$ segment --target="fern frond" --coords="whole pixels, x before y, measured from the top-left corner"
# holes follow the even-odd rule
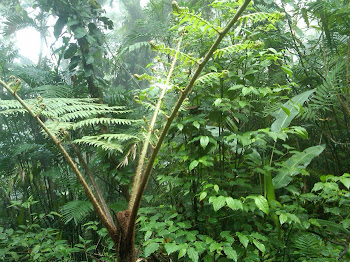
[[[321,238],[315,234],[311,233],[302,233],[304,234],[299,234],[293,238],[293,247],[297,250],[293,252],[295,253],[293,254],[298,254],[302,256],[304,256],[308,258],[316,258],[320,257],[320,253],[322,253],[322,242],[323,242]]]
[[[141,75],[135,74],[134,73],[135,78],[139,81],[145,80],[149,82],[150,83],[154,83],[165,84],[166,82],[167,81],[159,77],[151,76],[145,73]]]
[[[172,57],[175,56],[176,52],[177,52],[175,49],[168,47],[163,44],[156,44],[152,41],[151,40],[150,44],[153,50],[155,50],[161,53],[168,54],[172,56]],[[179,51],[178,53],[180,61],[184,63],[190,62],[192,64],[190,65],[199,64],[200,59],[195,58],[190,55]]]
[[[188,8],[178,6],[177,3],[173,3],[173,14],[177,16],[181,19],[179,23],[180,25],[186,23],[192,24],[191,28],[202,28],[204,35],[207,31],[209,35],[212,35],[216,33],[220,33],[222,31],[222,27],[216,26],[212,24],[208,21],[203,18],[202,18],[200,14],[195,14],[194,12],[190,12]]]
[[[25,114],[27,111],[24,109],[8,109],[6,110],[2,110],[1,109],[0,114],[7,115],[15,115],[19,113],[21,114]]]
[[[303,112],[299,117],[303,120],[310,120],[314,121],[318,118],[317,115],[317,108],[313,107],[315,106],[310,105],[303,107]]]
[[[344,66],[344,62],[340,61],[333,66],[329,71],[325,78],[323,84],[318,86],[315,94],[310,101],[315,105],[319,107],[323,110],[331,110],[331,105],[332,107],[337,99],[337,95],[341,93],[343,87],[341,80],[341,74],[343,70]]]
[[[214,53],[214,56],[215,60],[218,56],[220,58],[225,55],[240,51],[248,49],[255,49],[263,47],[263,42],[259,41],[245,41],[244,43],[240,43],[226,47],[221,49],[217,49]]]
[[[63,98],[68,97],[70,92],[72,92],[72,91],[71,87],[64,85],[44,85],[40,86],[32,88],[31,92],[35,94],[39,94],[44,98]]]
[[[141,122],[138,120],[123,119],[105,118],[95,118],[91,119],[86,119],[78,122],[72,125],[72,129],[75,130],[83,127],[95,125],[104,124],[111,125],[109,124],[126,125],[131,125],[132,123]]]
[[[125,135],[124,134],[110,134],[111,137],[108,138],[108,140],[104,139],[103,136],[99,135],[95,136],[85,136],[79,139],[74,140],[73,142],[79,144],[83,145],[87,145],[100,148],[106,151],[123,153],[122,146],[122,145],[118,143],[117,143],[111,141],[119,138],[118,137]],[[114,135],[113,139],[112,137]]]
[[[92,213],[93,209],[93,208],[92,204],[88,201],[75,200],[69,202],[59,209],[62,214],[62,219],[66,225],[68,223],[72,220],[74,220],[75,224],[77,225],[82,221],[90,214]]]
[[[219,72],[212,72],[202,76],[196,80],[195,84],[209,84],[213,82],[213,81],[217,81],[220,78],[224,77],[228,75],[228,71],[226,70],[223,71],[218,73]]]
[[[131,45],[127,47],[122,51],[123,53],[126,52],[132,52],[136,50],[141,49],[143,47],[149,47],[149,43],[146,41],[142,41],[144,42],[138,42]]]
[[[257,13],[252,13],[245,15],[241,16],[239,20],[241,21],[243,26],[245,26],[249,23],[247,22],[254,23],[262,21],[267,20],[272,23],[274,23],[278,21],[283,18],[284,18],[285,14],[283,13],[277,12],[273,13],[261,12],[255,12]]]
[[[12,16],[7,17],[5,23],[4,21],[5,26],[4,27],[3,32],[5,36],[9,36],[18,31],[25,28],[30,26],[36,28],[38,28],[37,27],[33,19],[32,19],[26,15],[27,16],[14,15],[10,15]]]
[[[122,110],[126,108],[122,106],[116,106],[110,107],[106,105],[95,103],[95,99],[52,98],[48,98],[38,102],[38,99],[25,99],[26,104],[34,109],[41,104],[45,104],[46,108],[42,113],[42,115],[53,118],[60,118],[61,121],[68,121],[80,118],[84,118],[99,114],[113,113],[114,114],[131,112],[128,110]],[[0,109],[7,110],[14,110],[6,113],[25,112],[21,105],[17,101],[13,100],[0,100]]]

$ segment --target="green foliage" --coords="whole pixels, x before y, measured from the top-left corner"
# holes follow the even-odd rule
[[[248,12],[240,18],[239,23],[223,40],[196,81],[193,90],[183,103],[156,160],[141,206],[136,228],[136,245],[140,247],[140,256],[147,259],[181,261],[349,261],[349,187],[349,81],[348,4],[343,1],[291,2],[258,1],[249,5]],[[14,60],[7,48],[0,45],[0,73],[8,78],[9,72],[22,80],[22,88],[18,92],[65,146],[69,140],[81,146],[82,153],[108,203],[116,212],[126,209],[139,144],[150,127],[152,113],[161,91],[166,90],[165,98],[160,105],[160,116],[151,135],[151,146],[155,144],[173,106],[207,50],[237,9],[239,3],[234,1],[213,1],[209,6],[202,1],[187,1],[184,8],[173,2],[173,17],[167,1],[151,1],[143,11],[134,0],[126,4],[124,25],[112,16],[104,16],[100,1],[37,1],[41,13],[55,15],[54,35],[57,39],[57,61],[48,62],[47,67],[9,66]],[[95,221],[83,222],[95,218],[82,190],[62,159],[35,126],[20,105],[9,98],[9,94],[2,91],[0,103],[0,129],[3,136],[0,141],[0,192],[1,196],[0,261],[87,261],[92,260],[113,261],[114,246],[106,230]],[[8,32],[27,26],[25,15],[7,17]],[[169,82],[167,78],[180,36],[182,40],[178,60]],[[37,221],[35,213],[46,210]],[[301,19],[305,22],[305,28],[299,28]],[[27,22],[37,23],[38,17]]]
[[[33,224],[29,226],[22,226],[17,230],[0,228],[0,258],[4,261],[54,261],[58,259],[62,261],[71,261],[73,252],[79,252],[80,248],[71,248],[68,244],[66,240],[59,240],[59,231],[51,228],[42,228],[37,224]]]
[[[60,208],[60,212],[62,215],[62,219],[65,224],[69,223],[72,219],[76,225],[80,224],[93,210],[92,204],[88,201],[84,201],[76,200],[74,201],[70,201]]]

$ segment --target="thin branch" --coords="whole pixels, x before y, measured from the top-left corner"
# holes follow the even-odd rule
[[[204,67],[211,57],[213,53],[221,42],[224,37],[229,31],[237,21],[240,16],[249,4],[251,0],[245,0],[241,7],[238,10],[235,15],[219,35],[208,51],[203,59],[198,65],[196,70],[188,83],[186,87],[181,94],[172,111],[162,131],[155,147],[149,159],[145,170],[142,177],[141,183],[138,190],[133,205],[128,209],[131,211],[127,234],[129,235],[127,241],[133,238],[134,231],[137,214],[143,194],[153,167],[154,162],[157,156],[168,131],[172,123],[175,118],[180,107],[185,99],[191,91],[197,78],[198,78]]]

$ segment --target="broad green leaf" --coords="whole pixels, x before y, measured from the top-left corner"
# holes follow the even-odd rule
[[[249,243],[249,240],[247,236],[239,232],[236,232],[237,237],[238,235],[239,240],[246,249]]]
[[[290,114],[290,110],[287,108],[282,106],[282,110],[287,114],[288,117]]]
[[[224,196],[220,196],[216,198],[213,201],[213,207],[215,212],[222,208],[225,204],[226,202],[226,198]]]
[[[217,107],[222,103],[222,99],[221,98],[217,98],[214,102],[213,105]]]
[[[55,25],[54,26],[54,35],[57,40],[60,35],[62,31],[68,20],[68,17],[66,16],[60,16]]]
[[[190,231],[192,232],[187,232],[186,235],[187,240],[190,242],[194,242],[196,239],[196,234],[198,234],[194,231]]]
[[[181,248],[181,246],[176,244],[177,243],[166,243],[165,242],[164,247],[168,255],[177,251]]]
[[[256,205],[258,208],[259,209],[266,214],[270,213],[269,212],[269,205],[267,200],[264,196],[260,195],[261,196],[251,196],[247,197],[250,198],[254,199],[254,201]]]
[[[345,219],[341,222],[344,228],[347,229],[350,227],[350,219],[348,218],[346,219]]]
[[[300,219],[294,214],[288,213],[286,214],[289,219],[290,220],[295,222],[299,224],[301,223]]]
[[[265,252],[265,248],[264,244],[260,243],[257,239],[253,239],[253,242],[256,247],[263,253]]]
[[[242,95],[245,96],[251,93],[252,91],[252,87],[243,87],[242,90]]]
[[[217,251],[217,250],[221,250],[222,246],[221,244],[214,241],[214,242],[211,243],[209,247],[210,252]]]
[[[278,172],[277,176],[273,178],[273,181],[275,189],[276,189],[287,186],[292,180],[292,176],[293,176],[300,173],[302,169],[306,168],[310,163],[312,159],[321,154],[325,148],[324,144],[318,146],[310,147],[305,150],[302,152],[298,152],[296,153],[291,157],[283,163],[283,168]]]
[[[287,74],[291,77],[292,77],[292,71],[289,66],[285,65],[284,65],[280,67],[282,68],[281,69]]]
[[[198,166],[199,162],[197,160],[193,160],[190,164],[189,167],[189,171],[193,170],[194,168]]]
[[[236,251],[231,247],[224,247],[223,250],[226,255],[228,258],[233,260],[236,261],[238,260],[238,256]]]
[[[344,174],[343,176],[339,177],[340,182],[348,189],[350,188],[350,175],[348,174]]]
[[[287,220],[287,215],[284,213],[283,213],[279,215],[279,220],[281,225],[283,225]]]
[[[152,231],[147,231],[144,237],[145,241],[149,239],[151,237],[152,233]]]
[[[92,55],[88,55],[86,60],[86,64],[92,64],[94,61],[94,57]]]
[[[200,127],[200,125],[198,121],[194,121],[193,124],[193,126],[197,128],[198,130]]]
[[[85,28],[81,27],[77,27],[76,29],[75,27],[74,34],[77,39],[79,39],[87,35],[87,32]]]
[[[76,44],[72,43],[71,43],[67,49],[66,49],[64,53],[64,57],[65,59],[69,59],[73,57],[77,51],[78,50],[78,46]]]
[[[155,242],[148,244],[145,249],[144,253],[145,257],[147,257],[153,253],[157,250],[159,249],[159,243],[153,243]]]
[[[289,110],[290,114],[289,115],[281,108],[275,115],[276,119],[272,125],[271,126],[271,131],[278,132],[282,129],[288,127],[292,120],[296,117],[299,112],[298,107],[295,105],[302,105],[309,97],[312,94],[316,91],[316,89],[312,89],[312,90],[307,91],[292,98],[291,101],[286,102],[283,106],[284,108]]]
[[[219,186],[218,185],[214,185],[214,189],[217,194],[219,190]]]
[[[206,244],[209,244],[213,242],[214,241],[211,237],[207,236],[206,239]]]
[[[308,17],[307,10],[306,8],[302,8],[301,11],[301,13],[305,23],[306,23],[307,27],[311,26],[310,25]]]
[[[313,188],[312,191],[318,191],[324,188],[324,183],[320,182],[316,183],[315,183]]]
[[[179,130],[180,131],[182,131],[184,127],[183,124],[178,124],[177,127]]]
[[[231,91],[244,88],[244,85],[234,85],[227,90]]]
[[[237,199],[233,199],[232,197],[226,197],[226,202],[227,206],[231,208],[233,210],[237,210],[239,209],[243,210],[243,205],[241,201]]]
[[[178,259],[184,256],[185,256],[186,252],[187,252],[187,248],[182,248],[184,249],[181,249],[178,255]]]
[[[207,196],[207,192],[202,192],[200,196],[199,201],[201,201]]]
[[[35,254],[36,253],[40,250],[40,247],[41,246],[37,245],[32,249],[31,254]]]
[[[207,136],[201,136],[200,139],[200,144],[202,148],[203,146],[203,149],[205,149],[209,142],[209,137]]]
[[[200,254],[201,254],[206,251],[207,247],[207,245],[202,241],[197,241],[193,243],[193,244],[198,252]]]
[[[222,231],[220,234],[221,237],[225,239],[226,239],[227,242],[232,243],[236,240],[231,236],[231,231]]]
[[[198,252],[192,247],[191,247],[187,250],[187,254],[189,258],[193,261],[197,262],[199,258]]]

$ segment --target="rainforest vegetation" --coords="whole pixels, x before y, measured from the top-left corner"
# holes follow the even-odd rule
[[[0,261],[103,261],[108,262],[223,261],[293,261],[350,261],[350,86],[349,75],[350,53],[350,4],[348,0],[178,0],[1,0],[0,9]],[[39,38],[30,58],[22,52],[20,46],[33,46],[35,35]]]

